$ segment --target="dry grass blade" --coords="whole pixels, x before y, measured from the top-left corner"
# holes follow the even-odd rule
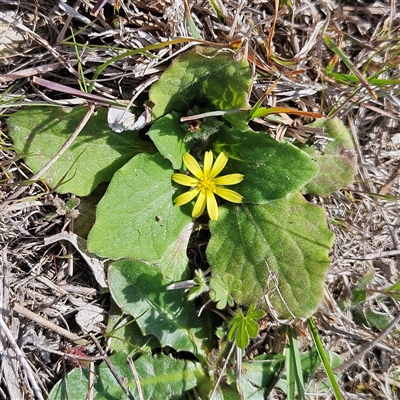
[[[31,368],[25,356],[17,344],[7,325],[4,321],[2,317],[0,317],[0,332],[1,336],[5,336],[7,338],[8,342],[17,356],[19,361],[28,377],[29,382],[35,395],[38,400],[43,400],[42,392],[37,383],[37,381]]]

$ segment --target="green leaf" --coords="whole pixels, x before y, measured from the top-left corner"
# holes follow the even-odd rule
[[[144,399],[177,399],[181,398],[183,393],[195,387],[200,383],[206,381],[208,378],[205,371],[202,367],[200,363],[196,363],[191,361],[180,360],[167,356],[160,356],[160,358],[154,359],[146,356],[138,359],[135,364],[139,377]]]
[[[367,285],[372,282],[375,276],[375,271],[373,270],[369,270],[362,276],[357,284],[356,288],[352,291],[351,301],[351,305],[354,307],[362,303],[367,299],[367,295],[366,286]]]
[[[388,287],[383,289],[384,292],[387,292],[387,295],[397,300],[400,300],[400,281],[397,281],[396,283]]]
[[[146,353],[151,354],[151,350],[154,348],[161,347],[157,339],[153,336],[144,336],[139,326],[132,316],[123,314],[121,310],[113,300],[108,314],[107,329],[105,337],[109,339],[108,344],[111,350],[116,353],[123,351],[130,356]]]
[[[340,375],[337,379],[333,372],[333,369],[339,366],[343,363],[340,357],[335,353],[326,351],[323,346],[322,342],[312,318],[308,318],[308,322],[311,334],[315,344],[315,348],[310,350],[309,354],[317,352],[328,377],[329,384],[333,390],[336,400],[342,400],[342,396],[337,382],[340,378]],[[312,365],[308,369],[306,364],[304,370],[308,379],[318,366],[319,362],[317,360],[316,362],[308,363]],[[321,391],[322,393],[326,392],[327,384],[323,381],[317,386],[321,387]],[[315,356],[311,356],[308,360],[315,360]]]
[[[231,188],[244,196],[243,202],[261,204],[271,200],[282,198],[300,189],[318,173],[318,167],[311,157],[288,142],[278,142],[265,133],[259,133],[249,130],[242,132],[234,128],[223,130],[218,137],[218,142],[214,147],[217,152],[227,151],[229,155],[229,160],[221,175],[232,173],[240,173],[245,175],[244,180]]]
[[[358,79],[359,81],[375,100],[377,100],[377,97],[375,93],[365,77],[360,73],[351,60],[329,37],[330,36],[324,35],[323,39],[325,43],[341,60],[350,70]],[[328,72],[332,69],[328,67],[327,70]]]
[[[256,305],[252,304],[247,313],[245,317],[240,309],[238,311],[229,324],[231,328],[228,334],[228,339],[232,341],[234,338],[236,344],[239,348],[244,349],[249,343],[250,338],[256,338],[258,331],[258,324],[254,321],[263,317],[264,313],[260,310],[254,310],[255,306]]]
[[[287,373],[288,393],[288,399],[295,399],[295,393],[297,388],[298,400],[305,400],[304,393],[304,383],[303,376],[302,367],[300,359],[300,352],[298,343],[295,331],[293,327],[289,327],[288,335],[289,339],[289,343],[286,349],[286,369]]]
[[[52,188],[57,187],[56,191],[60,193],[73,193],[79,196],[85,196],[91,193],[100,182],[109,182],[114,173],[135,155],[141,152],[147,152],[154,153],[154,146],[150,143],[141,140],[137,132],[129,131],[119,134],[112,131],[107,125],[107,110],[103,108],[97,111],[96,115],[92,116],[72,145],[67,150],[41,178]],[[8,120],[10,135],[18,152],[23,156],[28,166],[36,173],[54,157],[81,121],[86,112],[86,107],[65,108],[61,107],[40,107],[23,109],[10,116]]]
[[[211,238],[207,250],[207,257],[212,270],[211,286],[213,279],[228,272],[242,282],[241,290],[234,294],[234,300],[241,305],[261,302],[265,292],[271,305],[281,317],[287,318],[293,315],[299,318],[311,315],[317,308],[322,296],[325,277],[329,262],[329,253],[334,238],[333,234],[326,226],[325,213],[323,209],[307,202],[298,192],[293,197],[272,201],[263,205],[228,205],[221,207],[218,221],[210,221]]]
[[[243,390],[244,398],[247,399],[261,400],[265,399],[265,391],[272,383],[274,379],[278,374],[282,364],[282,355],[278,354],[277,355],[263,354],[265,355],[255,357],[252,361],[242,363],[242,369],[244,372],[241,376],[241,385]],[[232,375],[232,379],[237,379],[237,375],[232,370],[228,370],[227,374]]]
[[[247,99],[247,93],[251,84],[251,73],[245,56],[240,60],[235,60],[233,53],[227,50],[203,47],[199,46],[175,59],[171,65],[162,75],[159,81],[153,84],[150,89],[150,99],[154,104],[152,111],[153,117],[157,119],[173,111],[184,115],[197,104],[204,103],[206,111],[219,110],[227,110],[239,108],[250,108]],[[246,127],[246,114],[228,114],[224,118],[234,124]]]
[[[354,307],[365,301],[367,297],[366,291],[365,287],[356,287],[352,292],[351,301],[351,305]]]
[[[384,330],[390,323],[392,319],[391,317],[386,314],[377,312],[367,307],[364,311],[366,321],[367,321],[369,326],[374,327],[380,330]]]
[[[187,249],[193,227],[193,223],[191,222],[184,226],[175,241],[172,242],[168,247],[158,263],[159,266],[164,278],[168,281],[173,282],[188,278],[190,274],[188,267]]]
[[[369,284],[374,280],[375,276],[375,270],[368,270],[360,279],[358,283],[357,282],[357,286],[365,286]]]
[[[257,319],[263,318],[265,314],[264,311],[263,311],[259,309],[254,309],[255,307],[255,305],[252,305],[249,309],[247,313],[247,316],[248,318]]]
[[[239,291],[241,286],[241,281],[235,280],[235,278],[232,274],[227,273],[213,278],[210,283],[210,298],[215,302],[218,309],[224,309],[228,304],[231,308],[234,304],[234,302],[232,294]]]
[[[204,273],[202,269],[197,269],[194,274],[194,278],[193,279],[194,285],[189,289],[188,300],[191,301],[198,297],[209,290],[207,283],[207,280]]]
[[[314,128],[323,128],[328,140],[323,151],[317,150],[316,146],[298,145],[302,150],[309,154],[315,159],[319,166],[319,174],[305,186],[304,192],[322,196],[326,195],[347,186],[353,182],[356,171],[357,158],[352,139],[347,129],[338,118],[333,119],[319,119],[308,125]]]
[[[166,256],[166,252],[179,245],[178,242],[185,238],[185,233],[181,233],[193,222],[189,214],[182,211],[186,208],[174,207],[172,202],[176,189],[171,180],[173,171],[168,160],[163,159],[161,155],[140,154],[133,159],[116,172],[105,195],[98,205],[96,216],[96,222],[88,237],[88,246],[92,252],[100,256],[114,259],[125,258],[141,258],[155,263]]]
[[[208,347],[208,336],[202,323],[198,317],[194,306],[186,300],[182,292],[165,290],[168,284],[164,279],[158,267],[138,260],[126,260],[113,263],[110,268],[108,278],[112,297],[125,313],[134,316],[144,335],[152,334],[159,340],[162,346],[170,346],[179,351],[190,351],[198,357],[202,357],[204,349]]]
[[[185,399],[185,392],[195,387],[208,379],[204,370],[199,363],[183,360],[178,360],[168,356],[161,355],[156,358],[149,355],[144,355],[136,360],[134,364],[144,399]],[[49,400],[80,400],[85,399],[89,389],[89,370],[76,368],[69,373],[64,380],[59,381],[52,390],[49,396]],[[126,400],[127,396],[117,382],[107,365],[103,362],[95,367],[93,392],[93,398],[100,400]],[[117,373],[131,392],[134,398],[140,398],[134,378],[125,353],[121,352],[110,357],[110,361]]]
[[[171,161],[172,165],[174,169],[180,169],[182,165],[182,156],[191,149],[188,144],[184,141],[185,133],[179,120],[178,113],[173,112],[168,114],[156,121],[154,123],[149,130],[148,134],[155,144],[161,155]]]

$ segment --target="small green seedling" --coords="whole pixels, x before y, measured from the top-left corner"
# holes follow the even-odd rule
[[[235,340],[235,345],[241,349],[243,349],[248,346],[250,339],[254,339],[258,333],[258,324],[256,320],[260,319],[264,316],[264,312],[261,310],[255,310],[255,305],[251,304],[247,312],[246,317],[240,309],[238,311],[229,324],[231,328],[228,334],[228,339],[232,341]]]

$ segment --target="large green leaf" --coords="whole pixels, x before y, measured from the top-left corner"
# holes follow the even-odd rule
[[[182,156],[191,149],[184,140],[185,134],[183,130],[177,114],[174,112],[164,116],[158,120],[152,125],[148,133],[149,136],[154,142],[161,155],[171,161],[172,165],[174,169],[180,169],[182,165]]]
[[[240,60],[235,60],[235,55],[230,51],[199,46],[175,59],[169,68],[164,72],[159,81],[152,85],[150,89],[150,99],[154,104],[152,112],[155,119],[173,111],[180,113],[186,113],[197,104],[203,103],[207,111],[218,110],[226,110],[240,108],[248,108],[247,93],[251,83],[251,73],[245,56]],[[226,119],[235,124],[242,124],[246,117],[243,113],[226,115]]]
[[[195,387],[200,383],[207,380],[205,372],[199,363],[183,360],[178,360],[168,356],[153,357],[149,355],[144,355],[136,360],[134,364],[144,399],[177,399],[185,398],[185,392]],[[88,369],[76,368],[54,386],[49,396],[48,400],[81,400],[86,398],[89,390]],[[96,400],[124,400],[128,398],[112,374],[108,366],[104,362],[95,367],[94,377],[93,396]],[[138,390],[130,367],[127,361],[127,356],[123,351],[110,357],[110,361],[116,372],[130,391],[135,399],[139,398]]]
[[[318,167],[311,157],[288,142],[278,142],[265,133],[259,133],[251,130],[241,131],[234,128],[223,130],[218,137],[217,143],[214,147],[217,152],[227,151],[229,155],[228,163],[221,175],[232,173],[240,173],[245,175],[245,180],[231,188],[244,196],[243,202],[261,204],[271,200],[283,198],[289,194],[299,190],[318,173]]]
[[[187,213],[182,212],[185,208],[173,207],[173,200],[176,188],[170,179],[173,173],[170,163],[157,153],[153,155],[145,154],[138,155],[116,172],[103,199],[98,204],[95,224],[88,237],[88,246],[90,250],[100,256],[114,259],[125,258],[141,258],[155,263],[165,256],[165,252],[177,241],[182,239],[181,234],[192,221],[189,209]]]
[[[329,263],[329,251],[333,242],[333,234],[326,226],[325,214],[323,209],[308,203],[298,192],[291,197],[277,200],[261,205],[229,205],[222,207],[219,220],[210,222],[211,237],[207,250],[207,257],[212,269],[213,278],[228,272],[242,282],[241,290],[233,293],[234,298],[237,303],[245,305],[255,302],[260,303],[264,294],[267,292],[269,301],[279,316],[286,318],[291,316],[304,317],[311,315],[316,309],[322,297],[324,280]]]
[[[130,131],[115,134],[109,127],[107,121],[107,109],[101,108],[93,115],[74,142],[69,148],[41,178],[52,188],[57,187],[57,192],[62,193],[70,192],[80,196],[85,196],[91,193],[100,182],[109,182],[114,173],[135,155],[141,152],[155,152],[154,146],[150,143],[140,140],[138,132]],[[86,107],[67,108],[63,107],[39,107],[23,109],[10,116],[8,120],[10,135],[13,139],[15,148],[24,158],[29,167],[36,173],[52,159],[71,135],[82,119],[87,109]]]
[[[138,260],[125,260],[116,262],[110,267],[108,279],[112,296],[124,313],[131,315],[135,318],[143,333],[147,335],[152,334],[159,340],[162,346],[170,346],[179,351],[189,351],[199,357],[203,354],[205,348],[209,346],[207,335],[201,320],[197,316],[193,304],[187,301],[181,291],[170,291],[166,289],[168,282],[164,280],[158,267]]]
[[[323,128],[328,140],[322,151],[318,150],[315,145],[309,146],[304,145],[298,146],[304,151],[311,155],[315,159],[318,164],[320,169],[318,175],[305,186],[304,192],[322,196],[327,195],[352,183],[356,172],[357,158],[352,139],[347,129],[337,117],[333,119],[318,119],[309,125],[314,128]]]

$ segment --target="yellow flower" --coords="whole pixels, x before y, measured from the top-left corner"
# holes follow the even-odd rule
[[[212,151],[206,151],[204,158],[203,170],[193,156],[188,153],[184,154],[183,161],[188,170],[195,176],[193,177],[179,173],[173,174],[172,180],[182,185],[192,187],[189,191],[177,197],[174,201],[176,206],[181,206],[191,201],[198,195],[198,198],[192,212],[192,217],[197,218],[203,213],[206,207],[211,220],[218,220],[218,206],[214,193],[224,199],[234,203],[242,203],[243,196],[234,191],[218,186],[221,185],[233,185],[239,183],[244,179],[244,175],[237,173],[216,177],[224,168],[228,160],[228,155],[224,152],[220,153],[213,166],[213,155]]]

